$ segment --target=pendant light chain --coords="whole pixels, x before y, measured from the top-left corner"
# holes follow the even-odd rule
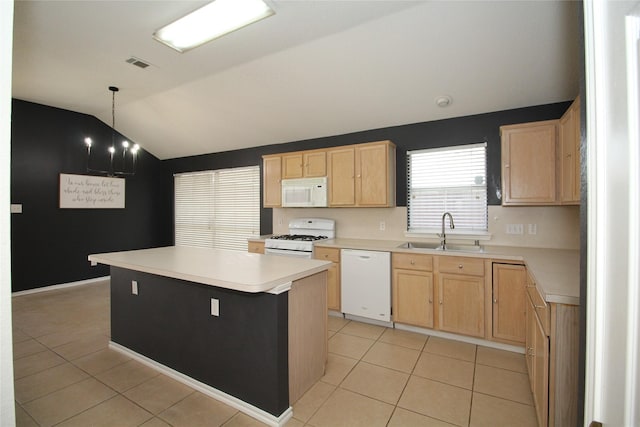
[[[115,149],[115,95],[119,90],[119,88],[114,86],[109,86],[109,90],[112,91],[112,147],[114,151]]]

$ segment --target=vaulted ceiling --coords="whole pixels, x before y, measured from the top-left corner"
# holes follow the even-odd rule
[[[579,73],[578,1],[355,1],[270,0],[276,15],[182,54],[151,39],[153,31],[206,3],[195,1],[42,1],[17,0],[15,6],[13,69],[13,97],[20,99],[93,115],[111,125],[111,93],[107,89],[111,84],[121,88],[116,97],[116,129],[159,158],[165,159],[301,140],[365,130],[569,100],[577,96]],[[435,98],[448,94],[454,101],[446,108],[437,107]],[[143,70],[125,61],[134,56],[151,65]]]

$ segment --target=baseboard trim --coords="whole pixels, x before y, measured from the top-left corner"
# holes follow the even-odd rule
[[[36,293],[52,291],[67,288],[92,284],[110,279],[110,276],[104,276],[102,277],[95,278],[72,282],[61,284],[47,286],[30,289],[22,291],[12,292],[12,296],[19,296],[32,294]]]
[[[281,415],[277,417],[265,411],[217,389],[194,379],[184,374],[151,359],[117,343],[110,341],[109,348],[128,356],[147,366],[168,376],[204,394],[230,406],[270,426],[277,427],[282,427],[293,417],[293,410],[291,406],[286,409]]]
[[[418,333],[425,335],[433,336],[483,346],[517,353],[524,354],[524,347],[517,346],[493,341],[445,332],[396,323],[395,322],[394,327],[396,329]]]

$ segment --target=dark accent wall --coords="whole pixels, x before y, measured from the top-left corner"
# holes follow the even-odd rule
[[[113,341],[175,370],[253,405],[277,417],[289,407],[288,339],[288,294],[248,293],[135,271],[111,267],[111,336]],[[210,302],[212,298],[220,300],[220,315],[215,317],[210,314]],[[131,295],[131,280],[138,281],[138,295]]]
[[[397,145],[396,166],[397,174],[396,179],[397,185],[396,200],[397,206],[406,206],[406,152],[412,150],[459,145],[481,142],[487,142],[488,201],[490,205],[500,205],[501,201],[496,194],[501,185],[501,148],[499,126],[560,118],[569,106],[572,100],[564,102],[441,120],[371,130],[341,135],[226,152],[166,160],[167,169],[172,173],[217,169],[261,164],[261,155],[354,144],[389,139]],[[261,211],[261,234],[272,233],[272,209],[263,209]]]
[[[161,161],[142,149],[139,155],[136,176],[126,178],[125,209],[59,209],[59,173],[86,174],[86,149],[83,141],[85,136],[91,136],[94,142],[93,154],[105,153],[111,142],[111,128],[92,116],[14,99],[12,105],[11,176],[11,204],[22,204],[23,214],[11,214],[12,290],[18,291],[109,275],[108,266],[91,267],[87,259],[88,254],[169,245],[173,243],[173,227],[171,182]],[[105,154],[103,167],[109,164]],[[101,167],[96,163],[91,167]]]

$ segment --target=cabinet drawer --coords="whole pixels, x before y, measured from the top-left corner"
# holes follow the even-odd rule
[[[392,264],[393,268],[427,271],[432,271],[433,267],[433,258],[431,255],[421,254],[394,253],[392,256]]]
[[[438,271],[444,273],[465,274],[469,275],[484,276],[484,260],[477,258],[453,257],[439,257],[438,264]]]
[[[536,286],[534,281],[532,280],[531,276],[528,276],[527,285],[527,291],[543,329],[546,336],[550,336],[550,307],[543,298]]]
[[[324,260],[331,261],[336,263],[340,263],[340,249],[336,248],[314,247],[314,258]]]

